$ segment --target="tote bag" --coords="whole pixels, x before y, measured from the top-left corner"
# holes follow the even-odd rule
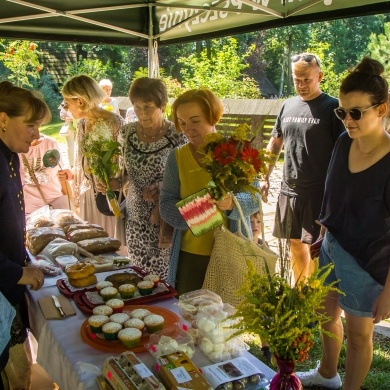
[[[234,234],[222,226],[215,231],[213,248],[203,284],[203,288],[207,289],[214,292],[220,296],[224,302],[237,306],[243,298],[236,294],[237,290],[241,287],[244,281],[247,267],[247,261],[251,259],[258,273],[274,275],[276,264],[278,257],[266,244],[263,235],[263,246],[261,247],[240,233]],[[241,221],[244,225],[245,229],[249,234],[249,230],[240,206],[237,200],[233,198],[235,204],[240,214]],[[261,219],[263,218],[261,207],[260,208]],[[264,230],[262,225],[262,232]]]

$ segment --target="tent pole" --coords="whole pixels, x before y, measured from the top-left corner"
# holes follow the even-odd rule
[[[152,78],[154,73],[154,59],[153,40],[153,29],[154,31],[153,24],[152,6],[153,5],[149,4],[149,21],[148,42],[148,75],[151,79]]]

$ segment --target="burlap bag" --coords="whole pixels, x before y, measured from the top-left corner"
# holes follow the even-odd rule
[[[239,296],[235,293],[240,288],[244,281],[247,265],[247,260],[252,260],[259,273],[274,275],[276,264],[278,257],[273,251],[269,249],[263,237],[263,246],[261,247],[252,241],[239,234],[235,234],[222,227],[216,230],[214,236],[214,243],[212,252],[204,280],[203,287],[220,295],[223,301],[235,306],[244,298]],[[249,231],[239,203],[235,200],[236,207],[238,208],[241,216],[241,221],[244,225],[247,231]],[[261,207],[260,212],[262,216]]]

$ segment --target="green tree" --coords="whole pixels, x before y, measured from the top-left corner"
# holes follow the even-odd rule
[[[106,78],[106,75],[110,73],[111,68],[109,63],[104,64],[100,59],[91,59],[87,58],[79,61],[75,64],[67,67],[67,71],[71,77],[80,74],[85,74],[89,76],[95,80],[98,81],[103,78]]]
[[[0,60],[9,71],[8,78],[10,80],[16,85],[20,87],[32,87],[31,80],[34,79],[39,79],[43,67],[39,60],[38,55],[39,53],[37,49],[38,45],[36,43],[29,41],[18,40],[10,42],[5,40],[0,40],[0,45],[1,49],[0,54]]]
[[[370,53],[371,57],[379,61],[384,65],[385,69],[384,77],[388,80],[390,80],[390,22],[384,24],[384,34],[374,34],[374,33],[370,35],[370,40],[368,44],[368,49]]]
[[[246,76],[244,70],[249,67],[243,60],[249,56],[254,49],[253,45],[241,57],[238,53],[237,39],[233,38],[228,38],[224,41],[212,40],[210,55],[208,57],[207,48],[203,49],[199,55],[193,53],[186,57],[181,57],[177,61],[183,65],[181,70],[183,86],[187,89],[206,87],[212,89],[220,98],[258,98],[261,96],[257,82],[252,78]]]

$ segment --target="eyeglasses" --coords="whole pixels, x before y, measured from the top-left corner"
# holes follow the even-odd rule
[[[363,113],[368,110],[375,107],[379,106],[381,103],[380,103],[373,105],[364,109],[353,108],[348,110],[345,109],[340,107],[335,109],[334,110],[335,114],[339,119],[343,121],[346,117],[348,113],[352,119],[356,121],[360,120],[363,116]]]
[[[306,54],[308,55],[293,55],[291,59],[293,63],[295,63],[299,61],[301,59],[306,62],[310,64],[313,60],[314,59],[319,67],[321,66],[319,58],[317,56],[310,54]]]

